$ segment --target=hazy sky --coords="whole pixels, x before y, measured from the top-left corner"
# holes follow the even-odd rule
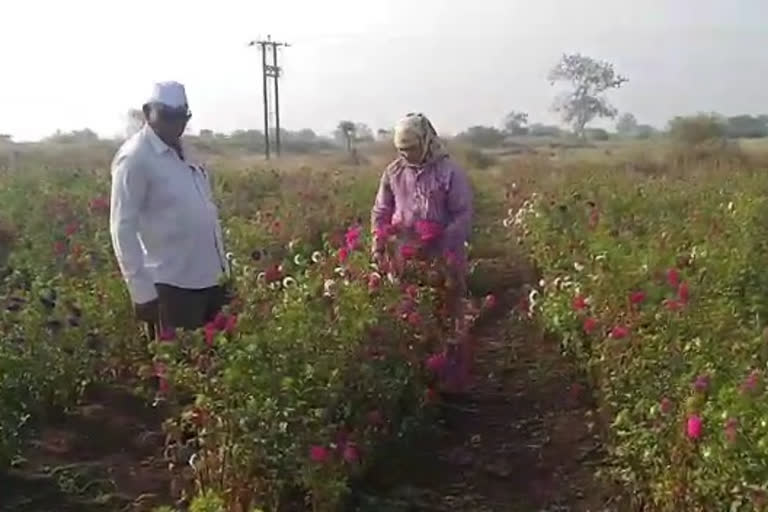
[[[611,96],[619,110],[634,112],[640,121],[662,126],[673,114],[715,110],[727,114],[768,112],[768,0],[454,0],[219,0],[215,1],[147,0],[0,0],[0,45],[5,70],[0,75],[0,133],[12,133],[17,140],[37,138],[56,131],[89,127],[106,136],[122,132],[127,108],[140,106],[153,81],[175,79],[186,84],[193,114],[193,127],[223,131],[262,127],[260,53],[245,43],[266,34],[293,43],[281,56],[284,67],[281,94],[283,126],[292,129],[311,127],[323,133],[332,130],[341,118],[365,122],[374,128],[389,127],[399,116],[414,109],[430,115],[439,131],[454,132],[472,124],[497,124],[509,109],[528,111],[532,121],[552,122],[558,119],[549,109],[553,94],[545,76],[562,52],[578,51],[611,62],[632,81]]]

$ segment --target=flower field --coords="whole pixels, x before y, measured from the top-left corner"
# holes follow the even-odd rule
[[[541,270],[542,279],[519,306],[559,336],[565,350],[576,358],[593,383],[609,448],[609,474],[632,492],[636,506],[649,510],[763,510],[768,496],[768,412],[765,399],[765,378],[768,360],[766,274],[766,179],[763,172],[697,173],[683,179],[650,179],[622,173],[596,172],[564,178],[553,193],[535,194],[505,224],[519,226],[524,242]]]
[[[336,170],[224,170],[216,175],[215,187],[233,273],[229,286],[233,299],[224,313],[198,333],[164,333],[158,342],[147,343],[135,322],[125,287],[114,262],[108,233],[109,175],[103,171],[46,170],[0,176],[0,331],[0,468],[7,470],[29,466],[30,443],[46,425],[55,424],[89,399],[92,389],[121,388],[156,412],[162,421],[162,437],[150,448],[161,460],[172,489],[145,509],[215,511],[342,510],[355,488],[397,443],[442,415],[442,392],[469,378],[470,369],[445,353],[444,341],[451,331],[445,308],[452,287],[449,257],[426,261],[418,244],[400,252],[406,267],[399,280],[371,263],[368,217],[380,169],[343,168]],[[767,180],[758,171],[689,171],[682,177],[650,177],[605,166],[555,168],[545,162],[472,172],[476,212],[471,248],[469,320],[493,311],[518,325],[541,324],[586,375],[595,399],[595,414],[582,418],[600,432],[608,451],[599,473],[629,493],[633,507],[639,510],[761,510],[768,501],[768,421],[765,397],[768,346],[765,253],[768,243]],[[539,274],[520,295],[522,260],[532,260]],[[522,442],[511,428],[508,443]],[[504,298],[522,296],[510,306]],[[434,234],[425,227],[425,244]],[[521,343],[539,343],[533,335]],[[576,385],[562,395],[575,395]]]

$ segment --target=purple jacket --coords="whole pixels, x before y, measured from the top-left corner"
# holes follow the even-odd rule
[[[374,230],[390,224],[397,224],[408,233],[413,234],[414,224],[421,219],[436,222],[443,226],[442,235],[435,245],[434,252],[442,253],[449,250],[461,263],[466,260],[465,243],[470,235],[473,210],[473,193],[466,174],[462,168],[447,156],[443,156],[421,166],[408,165],[401,157],[390,164],[382,176],[372,211],[372,226]]]

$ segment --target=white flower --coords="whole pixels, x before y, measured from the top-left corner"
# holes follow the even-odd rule
[[[281,284],[279,281],[275,281],[271,283],[270,283],[269,287],[271,288],[269,289],[275,290],[279,289]]]
[[[573,267],[574,265],[574,269],[578,272],[582,272],[583,271],[585,267],[581,264],[577,262],[574,262]]]
[[[234,258],[234,254],[231,252],[227,252],[225,256],[228,261],[232,261]]]
[[[257,281],[264,281],[266,277],[266,276],[265,272],[260,272],[257,276]]]
[[[541,288],[545,288],[546,284],[546,281],[543,279],[542,278],[539,282],[539,287]]]
[[[336,267],[334,271],[337,276],[344,277],[346,274],[346,270],[342,267]]]
[[[293,277],[287,276],[282,281],[283,286],[284,288],[288,288],[296,285],[297,283],[295,279]]]
[[[319,251],[314,251],[311,257],[311,260],[315,263],[320,263],[323,259],[323,254]]]
[[[292,240],[288,243],[288,247],[289,251],[293,251],[297,243],[297,241],[296,240]]]
[[[301,254],[296,254],[294,257],[294,264],[298,266],[301,266],[303,263],[303,258]]]
[[[335,289],[336,284],[334,280],[332,279],[326,279],[324,283],[324,296],[328,297],[332,297]]]
[[[734,209],[734,204],[732,201],[728,203],[727,209],[732,212]]]
[[[502,223],[505,228],[509,228],[512,224],[513,220],[514,219],[506,218],[502,221]]]

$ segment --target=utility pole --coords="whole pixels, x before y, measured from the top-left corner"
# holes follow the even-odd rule
[[[250,41],[249,46],[259,45],[262,55],[263,93],[264,111],[264,123],[265,153],[266,159],[270,159],[269,116],[268,79],[271,78],[274,83],[275,121],[276,132],[275,133],[275,147],[276,153],[279,157],[281,151],[280,130],[279,83],[279,78],[281,73],[281,69],[278,64],[278,47],[290,47],[288,43],[272,41],[271,36],[267,36],[267,40]],[[267,64],[267,55],[268,47],[272,48],[272,64]]]

